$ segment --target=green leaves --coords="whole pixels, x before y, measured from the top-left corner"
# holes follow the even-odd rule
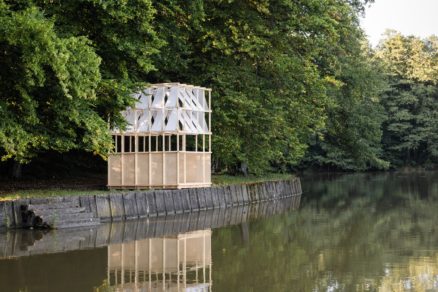
[[[436,38],[432,37],[424,40],[414,37],[407,37],[392,31],[387,33],[386,39],[381,42],[377,51],[376,55],[385,66],[388,76],[389,86],[382,96],[382,103],[385,107],[388,118],[384,126],[385,134],[383,142],[387,155],[396,166],[407,165],[421,165],[438,161],[437,151],[438,123],[438,90],[437,86],[438,78],[438,50]]]
[[[216,171],[238,172],[248,168],[249,172],[257,174],[267,171],[283,171],[295,168],[306,154],[304,166],[314,165],[352,170],[385,169],[389,165],[382,157],[382,124],[385,120],[383,136],[386,153],[394,163],[406,151],[424,161],[437,158],[438,148],[436,94],[438,43],[436,38],[421,40],[392,32],[380,46],[374,58],[359,27],[358,16],[369,1],[305,0],[180,1],[176,0],[84,1],[0,1],[0,154],[3,160],[13,158],[24,163],[44,151],[86,150],[105,157],[111,146],[108,127],[125,125],[119,112],[133,103],[131,94],[149,82],[176,82],[191,83],[213,88],[213,166]]]
[[[335,1],[287,1],[201,1],[203,5],[189,5],[182,1],[154,1],[157,8],[156,24],[158,35],[163,37],[167,43],[154,58],[158,70],[151,74],[151,79],[159,81],[177,80],[189,83],[201,84],[213,88],[213,122],[214,141],[213,145],[214,165],[217,171],[237,172],[248,166],[250,172],[258,173],[273,169],[281,171],[296,165],[304,155],[310,135],[317,134],[324,126],[326,118],[326,108],[330,100],[326,94],[328,68],[321,63],[331,63],[333,58],[331,51],[339,47],[341,35],[350,33],[357,28],[351,16],[353,12],[349,5]]]
[[[154,10],[150,1],[142,0],[129,2],[109,1],[35,1],[23,3],[9,0],[9,6],[1,1],[0,22],[0,110],[0,154],[3,160],[11,158],[21,162],[27,162],[34,156],[43,151],[53,150],[63,152],[77,149],[89,151],[105,158],[111,146],[107,120],[111,120],[112,124],[121,124],[119,112],[132,102],[131,95],[145,79],[145,74],[154,68],[150,56],[158,51],[160,44],[151,25]]]
[[[100,79],[99,65],[101,60],[94,52],[87,40],[83,38],[60,38],[55,31],[53,22],[47,19],[37,7],[30,6],[24,9],[16,11],[5,9],[0,13],[0,46],[2,55],[0,59],[0,99],[3,113],[0,118],[0,144],[4,151],[2,160],[14,157],[17,161],[26,162],[41,149],[55,149],[63,151],[82,146],[72,141],[66,140],[64,135],[68,132],[71,139],[75,138],[74,130],[76,125],[69,124],[74,113],[81,114],[75,107],[79,99],[94,99],[96,86]],[[57,138],[56,133],[63,136],[62,140]],[[55,139],[55,143],[51,143],[51,139]]]

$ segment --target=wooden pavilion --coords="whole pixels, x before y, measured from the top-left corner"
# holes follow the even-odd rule
[[[112,131],[114,150],[109,156],[108,163],[108,188],[178,188],[203,187],[211,185],[211,89],[178,83],[153,84],[141,92],[134,95],[137,101],[135,107],[127,109],[122,113],[128,125],[125,130],[116,129]]]

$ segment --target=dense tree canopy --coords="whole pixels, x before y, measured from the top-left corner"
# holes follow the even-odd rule
[[[169,0],[95,1],[0,0],[0,155],[4,161],[10,159],[23,163],[44,152],[55,151],[86,150],[105,157],[112,146],[107,127],[124,125],[119,112],[132,102],[130,94],[147,83],[173,81],[196,84],[213,88],[213,166],[215,171],[238,172],[248,170],[253,173],[290,170],[298,165],[335,168],[350,170],[381,169],[415,160],[417,164],[436,161],[437,154],[436,81],[438,77],[437,64],[437,39],[423,40],[392,34],[375,52],[369,48],[359,26],[358,17],[371,1],[349,0],[301,0],[185,1]]]
[[[156,52],[160,44],[150,24],[154,11],[149,1],[136,1],[123,4],[115,1],[0,1],[0,149],[3,160],[13,158],[20,162],[25,162],[42,151],[52,150],[63,152],[75,149],[81,149],[105,156],[112,144],[108,132],[108,119],[117,122],[118,113],[130,103],[129,95],[138,83],[145,80],[145,76],[153,67],[149,55]]]
[[[385,133],[383,142],[387,156],[395,166],[400,165],[420,165],[426,163],[433,163],[438,161],[438,59],[438,40],[435,36],[424,40],[414,37],[406,37],[396,32],[389,32],[387,36],[381,43],[376,54],[386,68],[388,79],[388,88],[381,97],[381,102],[385,108],[387,115],[387,121],[383,124]]]
[[[96,97],[97,85],[101,79],[100,65],[102,60],[94,51],[89,40],[81,36],[76,37],[62,36],[57,33],[53,21],[45,17],[41,11],[34,6],[22,7],[16,10],[0,1],[0,141],[3,159],[14,158],[19,161],[26,161],[38,150],[53,149],[59,151],[65,151],[77,147],[91,151],[101,152],[107,142],[104,131],[106,124],[99,116],[93,107]]]

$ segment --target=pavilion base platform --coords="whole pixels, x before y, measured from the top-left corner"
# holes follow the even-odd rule
[[[108,183],[107,187],[110,189],[175,189],[190,188],[207,187],[211,186],[211,153],[207,152],[152,152],[150,153],[126,153],[110,154],[108,162]]]

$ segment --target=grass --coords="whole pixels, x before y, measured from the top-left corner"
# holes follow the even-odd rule
[[[217,175],[212,175],[212,179],[213,185],[228,185],[232,184],[251,183],[267,181],[278,180],[282,180],[290,178],[294,176],[292,174],[288,174],[270,173],[272,174],[267,174],[260,176],[248,175],[250,176],[241,176],[223,175],[225,174]]]
[[[0,201],[12,200],[16,199],[25,198],[51,197],[60,196],[87,195],[94,195],[114,193],[121,191],[103,189],[91,188],[77,189],[66,187],[42,187],[35,189],[30,188],[28,189],[8,191],[0,193]],[[268,174],[261,176],[255,176],[251,175],[246,177],[242,176],[237,176],[225,175],[213,175],[212,178],[213,185],[225,185],[247,183],[252,183],[273,180],[281,180],[290,178],[294,175],[288,174]]]
[[[19,190],[13,191],[9,193],[3,194],[0,195],[0,201],[4,201],[25,198],[53,197],[59,196],[62,197],[66,196],[87,195],[92,195],[107,194],[112,191],[106,190],[95,190],[91,189],[89,190],[85,190],[57,188],[49,188],[45,189],[33,189]]]

